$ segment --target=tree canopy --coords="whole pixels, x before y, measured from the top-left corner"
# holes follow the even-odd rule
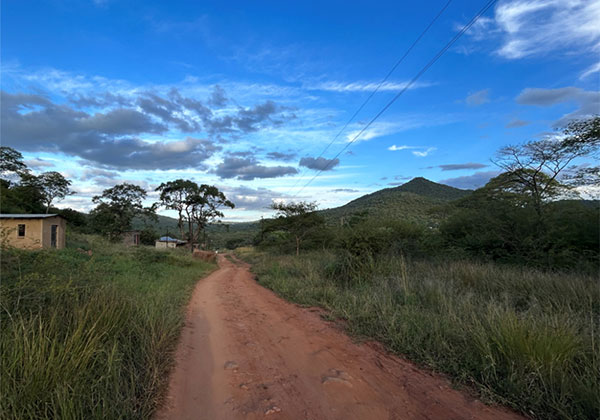
[[[134,217],[138,216],[147,217],[153,217],[155,214],[155,206],[147,207],[143,207],[143,202],[147,195],[147,192],[139,186],[127,183],[123,183],[104,190],[102,195],[93,197],[92,202],[98,205],[92,210],[91,214],[92,222],[97,230],[107,235],[110,239],[115,240],[123,233],[131,229],[131,223]]]
[[[316,212],[317,206],[317,202],[309,202],[302,201],[298,202],[282,203],[273,202],[270,206],[271,209],[276,211],[276,218],[262,221],[261,235],[272,232],[281,231],[286,232],[294,239],[296,255],[299,255],[300,249],[302,242],[307,235],[318,227],[324,225],[324,218]]]
[[[160,192],[160,201],[156,204],[166,208],[178,211],[178,225],[180,229],[181,238],[185,238],[184,225],[187,224],[187,238],[190,242],[190,246],[195,242],[199,241],[201,232],[205,229],[207,225],[225,216],[220,209],[225,207],[234,208],[234,203],[227,199],[224,193],[220,191],[217,187],[205,184],[199,185],[193,181],[180,179],[161,184],[156,190]]]

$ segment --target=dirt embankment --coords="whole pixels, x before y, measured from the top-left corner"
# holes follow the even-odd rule
[[[261,419],[266,417],[277,419],[518,419],[518,415],[498,407],[490,407],[452,388],[447,380],[423,371],[406,361],[388,354],[375,344],[356,344],[336,327],[321,319],[318,310],[301,308],[285,301],[257,284],[244,264],[235,264],[219,256],[220,269],[198,283],[188,309],[186,325],[177,352],[177,366],[171,378],[169,393],[163,409],[157,415],[157,419]]]

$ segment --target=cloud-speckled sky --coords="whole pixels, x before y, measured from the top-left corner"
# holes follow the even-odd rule
[[[229,221],[258,219],[273,199],[317,200],[322,208],[340,205],[361,195],[420,176],[461,188],[478,188],[498,172],[489,159],[499,147],[546,135],[570,119],[600,113],[600,0],[499,0],[444,56],[396,101],[357,141],[334,159],[353,137],[480,9],[485,1],[452,1],[443,14],[345,130],[336,139],[336,135],[448,0],[409,3],[396,1],[238,2],[23,0],[2,2],[2,63],[1,142],[22,152],[29,166],[37,171],[59,170],[72,181],[77,194],[57,204],[89,211],[92,197],[104,189],[127,180],[151,191],[163,181],[184,178],[220,186],[238,207],[226,213]],[[304,189],[307,182],[321,170],[320,175]]]

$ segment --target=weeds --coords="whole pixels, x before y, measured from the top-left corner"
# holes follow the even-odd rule
[[[432,369],[451,375],[457,383],[475,386],[485,400],[504,403],[535,418],[596,419],[600,406],[600,373],[597,360],[600,353],[597,336],[600,312],[600,291],[593,276],[545,272],[532,269],[465,261],[423,261],[391,256],[382,257],[364,266],[347,262],[347,256],[321,252],[305,254],[299,258],[253,253],[246,250],[242,256],[253,261],[259,282],[290,300],[307,305],[318,305],[330,310],[333,316],[344,319],[347,330],[357,336],[373,338],[386,344],[390,349]]]
[[[192,259],[188,254],[156,251],[150,248],[127,248],[90,237],[77,237],[74,243],[79,249],[83,243],[93,250],[92,257],[75,248],[60,250],[28,251],[2,250],[0,296],[1,348],[0,375],[1,379],[0,417],[8,419],[102,419],[107,418],[142,419],[151,417],[165,388],[175,344],[182,325],[184,305],[194,284],[212,266]]]

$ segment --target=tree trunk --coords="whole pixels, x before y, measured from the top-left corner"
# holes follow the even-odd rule
[[[179,221],[178,225],[180,230],[180,240],[184,240],[184,233],[183,220],[183,216],[181,211],[178,212],[179,216]]]
[[[299,256],[299,249],[300,243],[300,239],[297,235],[296,238],[296,256]]]
[[[194,238],[193,229],[193,222],[190,216],[188,214],[188,238],[190,250],[191,253],[193,253],[193,242]]]

